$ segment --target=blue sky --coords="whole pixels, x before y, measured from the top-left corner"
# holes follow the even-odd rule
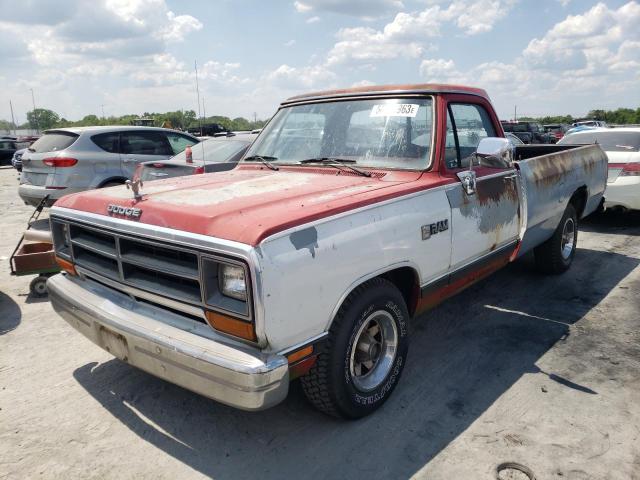
[[[439,82],[467,84],[486,88],[502,118],[510,117],[516,104],[520,115],[570,114],[583,115],[592,108],[640,107],[640,3],[636,0],[619,1],[563,0],[350,0],[244,1],[108,0],[82,1],[0,0],[0,61],[0,118],[10,119],[8,102],[11,98],[20,123],[31,106],[31,87],[35,93],[37,106],[49,108],[70,119],[101,113],[102,104],[107,115],[197,108],[193,64],[199,62],[200,88],[207,114],[268,118],[283,98],[308,91],[371,84]]]

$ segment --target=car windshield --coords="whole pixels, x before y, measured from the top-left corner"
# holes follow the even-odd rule
[[[417,170],[426,168],[429,162],[431,146],[433,115],[432,110],[432,98],[405,98],[338,101],[290,106],[279,110],[246,154],[245,158],[258,160],[262,158],[274,163],[293,164],[303,161],[330,159],[345,160],[358,165],[379,168],[410,169]]]
[[[229,160],[248,146],[249,142],[240,140],[231,140],[212,138],[191,146],[193,163],[197,164],[208,163],[215,163],[224,162]],[[186,162],[186,151],[182,152],[172,157],[171,161]]]
[[[606,151],[627,152],[632,151],[636,152],[640,151],[640,132],[625,132],[613,130],[601,131],[588,130],[586,131],[573,133],[565,136],[558,144],[576,144],[583,145],[597,143],[601,145],[602,149]]]

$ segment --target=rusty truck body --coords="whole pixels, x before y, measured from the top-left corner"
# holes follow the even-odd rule
[[[331,415],[357,419],[384,404],[399,381],[409,351],[410,324],[417,315],[533,249],[540,269],[557,275],[570,267],[576,251],[578,222],[601,204],[607,177],[607,159],[599,146],[513,145],[507,141],[486,93],[480,89],[446,85],[402,85],[321,92],[287,99],[233,171],[145,183],[136,196],[124,186],[65,196],[52,208],[51,221],[57,257],[65,272],[48,280],[49,293],[55,310],[79,332],[127,363],[217,401],[250,411],[268,408],[285,399],[290,379],[300,377],[305,393],[316,407]]]

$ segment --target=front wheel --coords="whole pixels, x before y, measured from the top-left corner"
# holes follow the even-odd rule
[[[554,232],[553,236],[534,250],[536,264],[539,270],[549,274],[559,274],[565,272],[570,266],[574,258],[577,244],[578,226],[577,214],[574,205],[569,203],[558,226]]]
[[[316,364],[309,373],[300,379],[306,396],[315,407],[327,414],[344,418],[360,418],[373,412],[388,399],[399,380],[408,353],[408,326],[409,314],[403,297],[393,283],[381,278],[376,278],[356,288],[343,303],[330,329],[326,350],[319,354]]]

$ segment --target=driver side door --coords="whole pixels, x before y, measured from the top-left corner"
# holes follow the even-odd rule
[[[457,182],[446,191],[451,210],[452,249],[451,254],[452,283],[456,280],[455,271],[464,276],[470,271],[482,269],[498,258],[508,257],[515,247],[518,239],[520,224],[517,173],[515,168],[495,168],[472,166],[476,178],[475,191],[470,194],[463,188],[462,182]],[[486,109],[481,104],[467,103],[449,103],[447,107],[447,136],[445,146],[445,163],[448,173],[468,172],[479,142],[483,138],[496,136],[495,127]]]

